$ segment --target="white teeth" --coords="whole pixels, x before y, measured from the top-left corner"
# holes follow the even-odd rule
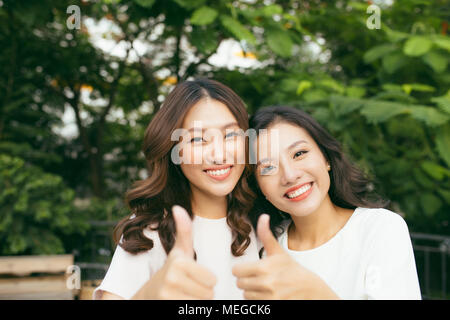
[[[308,183],[310,184],[304,186],[300,188],[295,191],[288,194],[287,195],[289,199],[295,198],[309,190],[311,187],[311,183]]]
[[[227,167],[229,168],[218,170],[207,170],[206,172],[209,174],[214,176],[218,176],[223,175],[229,172],[231,168],[232,167]]]

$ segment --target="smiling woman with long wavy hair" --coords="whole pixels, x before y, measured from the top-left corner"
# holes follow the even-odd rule
[[[243,102],[232,90],[220,83],[212,80],[201,79],[181,83],[170,93],[147,127],[142,148],[147,164],[148,178],[136,182],[126,195],[131,214],[121,220],[115,229],[115,238],[118,245],[109,269],[101,285],[94,291],[94,298],[135,298],[158,299],[199,298],[242,299],[242,293],[233,280],[230,267],[236,261],[258,260],[258,252],[254,232],[247,216],[253,202],[254,196],[247,183],[249,168],[245,161],[238,163],[232,159],[246,158],[248,145],[243,134],[248,128],[248,115]],[[174,163],[171,157],[173,149],[179,143],[183,146],[181,155],[184,160],[197,157],[202,160],[200,164],[185,161],[180,164]],[[185,249],[183,254],[174,254],[178,242],[193,243],[192,257]],[[224,139],[218,145],[204,134],[204,129],[214,129],[225,134],[213,139]],[[180,142],[170,139],[176,129],[184,129],[192,135]],[[182,218],[183,213],[192,219]],[[176,204],[182,208],[173,209]],[[178,235],[187,239],[179,240]]]

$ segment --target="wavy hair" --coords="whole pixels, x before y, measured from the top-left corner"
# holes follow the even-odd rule
[[[312,117],[307,113],[294,107],[280,106],[270,106],[258,110],[250,119],[250,128],[254,129],[258,135],[260,129],[266,129],[278,123],[283,122],[292,124],[305,129],[314,140],[330,165],[332,169],[329,173],[330,177],[330,187],[328,193],[333,204],[342,208],[353,209],[357,207],[376,208],[385,207],[390,203],[372,191],[373,185],[365,173],[349,160],[344,153],[339,142],[332,136]],[[252,165],[252,174],[249,178],[249,184],[251,188],[256,194],[256,199],[252,208],[249,213],[250,219],[255,228],[259,217],[262,213],[266,213],[270,215],[270,226],[273,233],[277,237],[281,234],[282,230],[280,226],[285,219],[290,219],[290,215],[279,210],[267,200],[260,190],[257,183],[255,175],[256,171],[256,165]]]
[[[125,251],[135,254],[152,249],[153,241],[144,235],[144,229],[149,227],[153,230],[157,230],[163,247],[168,254],[175,243],[175,225],[171,210],[175,204],[185,207],[192,219],[191,194],[189,181],[183,174],[179,165],[174,164],[171,160],[171,152],[177,141],[171,141],[171,136],[174,130],[180,128],[185,116],[192,106],[204,98],[210,98],[218,101],[226,105],[236,119],[240,127],[244,131],[248,129],[248,115],[244,103],[236,93],[226,86],[216,81],[207,79],[199,79],[192,81],[186,81],[178,84],[168,96],[147,127],[142,147],[142,151],[145,156],[148,174],[147,179],[136,181],[125,196],[125,200],[131,212],[130,215],[121,220],[114,229],[114,239]],[[250,167],[246,165],[243,173],[234,189],[228,197],[228,208],[227,223],[231,229],[233,238],[231,249],[232,255],[241,256],[250,243],[251,224],[247,217],[255,195],[251,190],[248,184],[247,179],[250,173]],[[249,146],[246,142],[246,155]]]

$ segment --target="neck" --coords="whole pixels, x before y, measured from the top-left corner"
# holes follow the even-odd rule
[[[327,196],[317,210],[306,216],[301,216],[291,215],[293,222],[290,227],[288,233],[288,247],[293,250],[308,250],[317,247],[326,242],[330,239],[343,227],[350,217],[353,211],[349,209],[345,209],[335,206],[327,194]]]
[[[210,194],[205,193],[191,185],[192,194],[191,201],[192,210],[194,215],[210,219],[218,219],[223,218],[227,216],[227,209],[228,205],[226,196],[214,196]]]

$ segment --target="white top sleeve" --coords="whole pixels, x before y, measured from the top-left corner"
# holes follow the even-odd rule
[[[161,244],[157,231],[145,229],[144,235],[153,240],[154,244],[153,248],[147,251],[136,254],[131,254],[118,245],[115,251],[109,268],[100,286],[95,289],[93,295],[93,300],[101,299],[103,292],[107,291],[125,299],[131,299],[138,290],[149,280],[151,276],[161,268],[166,260],[167,256]]]
[[[367,253],[368,257],[364,283],[366,293],[368,299],[421,299],[421,295],[412,245],[407,225],[403,218],[396,214],[385,215],[386,219],[382,219],[383,222],[373,228],[375,233],[373,239],[371,247]]]

